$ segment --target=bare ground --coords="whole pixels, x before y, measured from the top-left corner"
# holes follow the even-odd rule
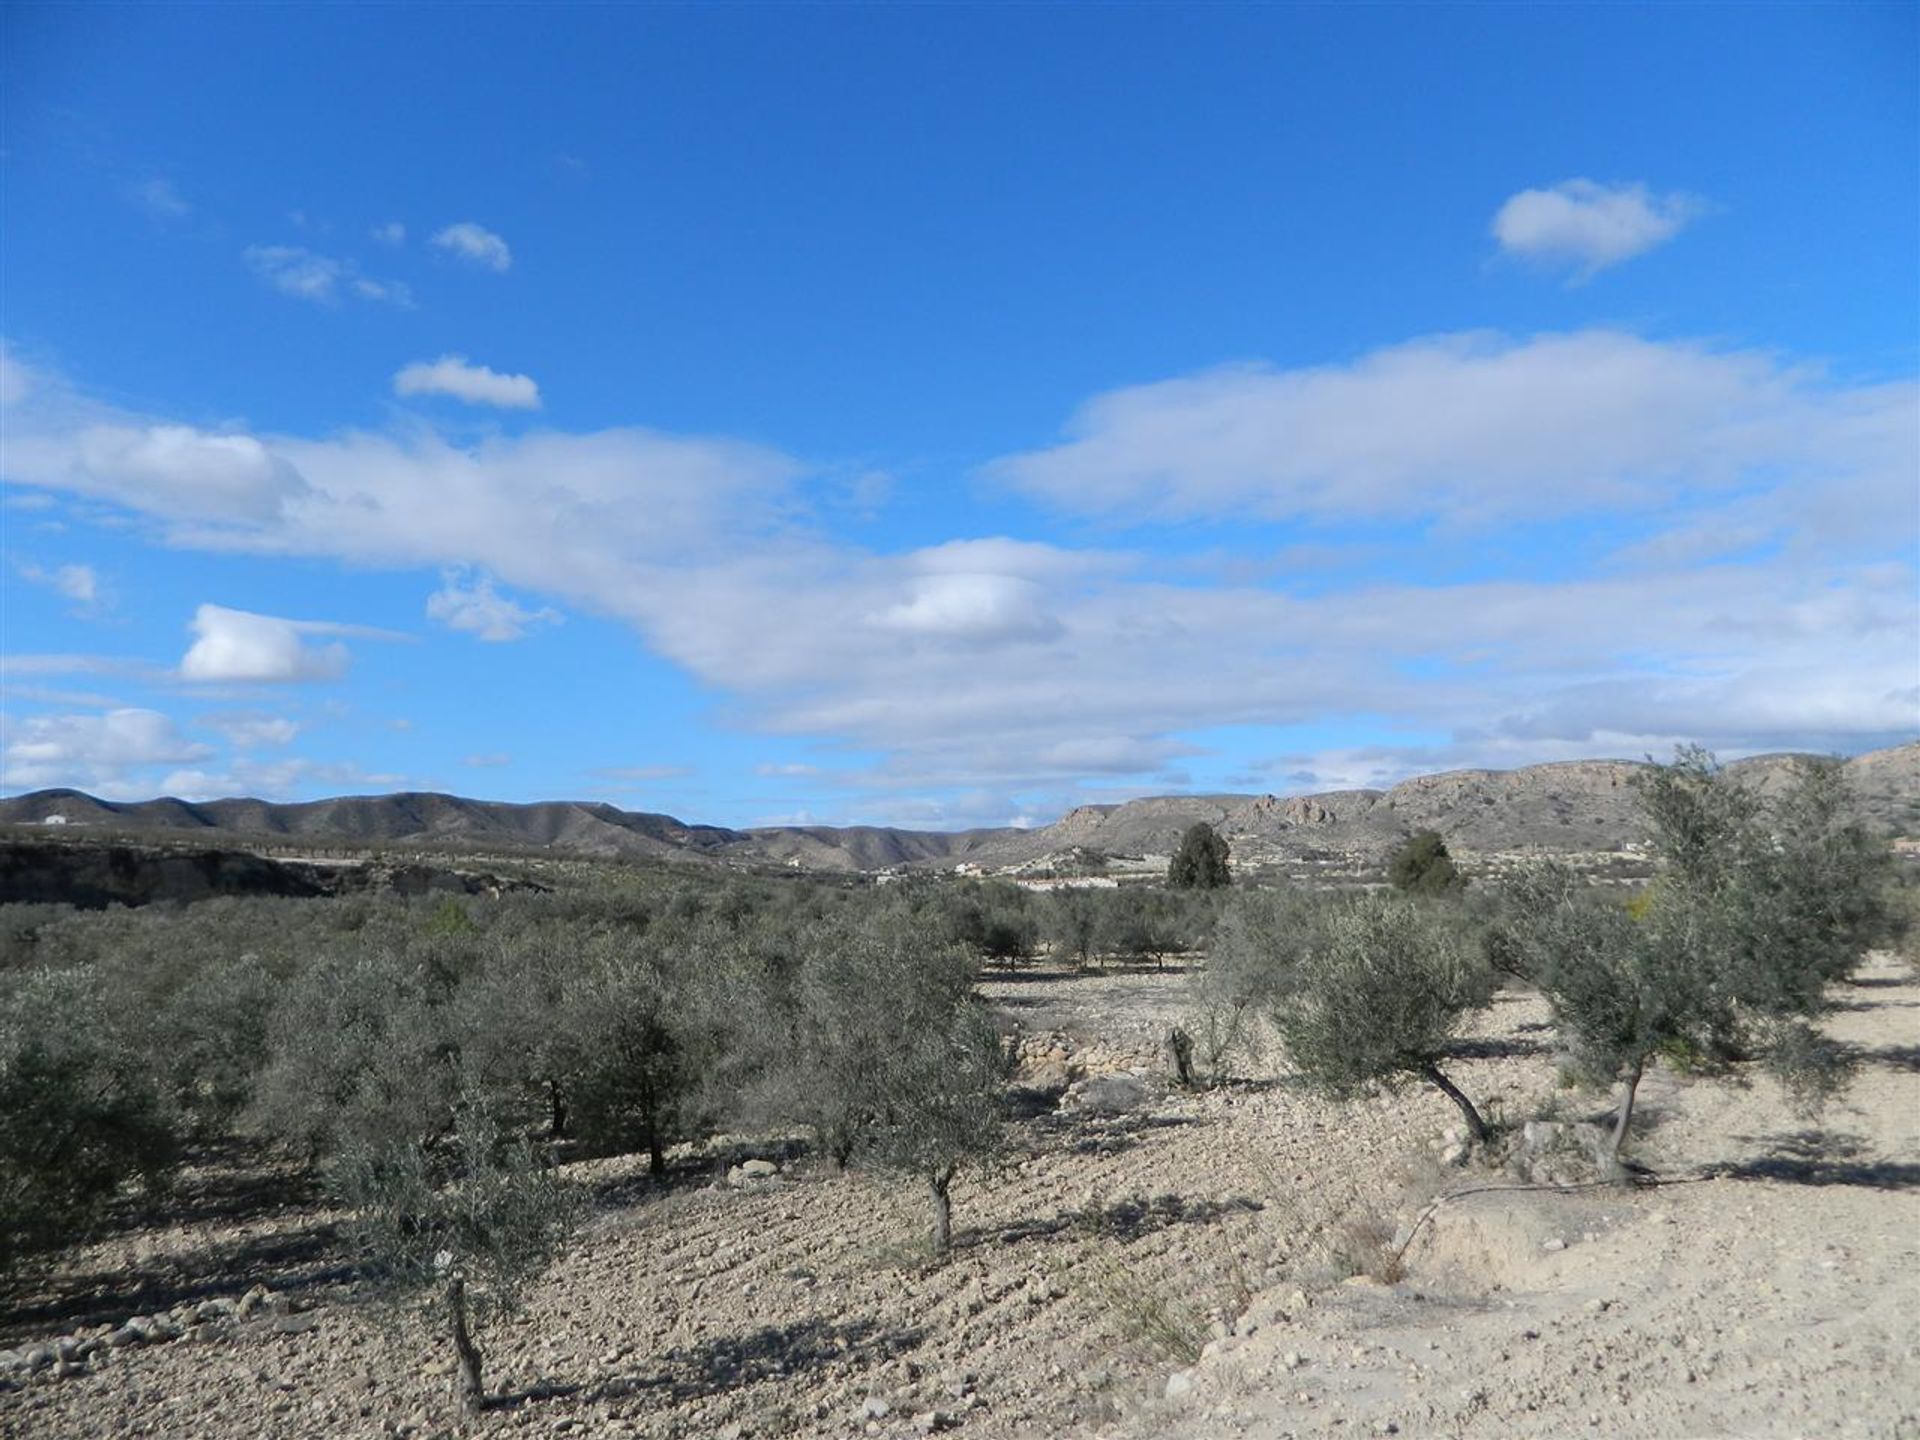
[[[1432,1143],[1457,1118],[1447,1101],[1424,1090],[1335,1106],[1272,1074],[1201,1096],[1168,1092],[1159,1078],[1158,1041],[1182,1009],[1178,972],[995,978],[987,989],[1028,1032],[1033,1076],[1142,1070],[1145,1098],[1111,1115],[1035,1104],[1002,1171],[956,1187],[957,1253],[941,1266],[916,1253],[923,1206],[911,1185],[835,1173],[764,1139],[681,1157],[674,1184],[654,1185],[628,1160],[572,1167],[599,1199],[586,1237],[518,1315],[487,1330],[488,1383],[506,1399],[463,1427],[451,1402],[449,1348],[416,1318],[389,1321],[353,1302],[318,1212],[290,1176],[222,1161],[193,1179],[169,1224],[136,1224],[72,1257],[41,1293],[11,1297],[0,1342],[12,1345],[263,1282],[302,1298],[302,1312],[248,1323],[221,1337],[121,1350],[67,1379],[42,1378],[0,1396],[0,1433],[27,1436],[187,1435],[211,1437],[556,1433],[660,1437],[910,1435],[938,1420],[967,1436],[1183,1437],[1357,1435],[1920,1436],[1920,982],[1890,961],[1870,968],[1831,1025],[1865,1062],[1855,1087],[1815,1122],[1795,1117],[1765,1079],[1742,1088],[1655,1075],[1640,1158],[1677,1183],[1642,1189],[1490,1190],[1444,1203],[1414,1236],[1397,1283],[1345,1278],[1436,1194],[1515,1183],[1497,1171],[1440,1167]],[[1577,1114],[1603,1102],[1556,1091],[1536,1000],[1504,996],[1454,1068],[1461,1085],[1511,1121],[1555,1103]],[[725,1164],[748,1153],[783,1159],[781,1178],[754,1189],[726,1185]]]

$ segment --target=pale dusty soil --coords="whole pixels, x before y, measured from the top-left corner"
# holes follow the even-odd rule
[[[1432,1144],[1456,1115],[1426,1090],[1341,1107],[1271,1079],[1199,1096],[1168,1094],[1158,1080],[1157,1040],[1181,1011],[1177,973],[998,980],[987,988],[1030,1031],[1063,1031],[1069,1064],[1098,1072],[1135,1064],[1155,1076],[1142,1108],[1106,1119],[1060,1110],[1022,1122],[1006,1169],[956,1187],[957,1253],[945,1266],[917,1262],[910,1244],[925,1220],[914,1188],[792,1161],[764,1188],[737,1191],[716,1178],[729,1157],[785,1154],[769,1141],[682,1162],[687,1179],[662,1191],[623,1160],[573,1167],[603,1197],[585,1238],[519,1315],[487,1330],[488,1384],[512,1398],[461,1430],[449,1399],[446,1345],[414,1319],[390,1326],[352,1302],[314,1228],[325,1217],[296,1206],[123,1234],[73,1257],[63,1276],[67,1291],[96,1291],[90,1321],[266,1283],[312,1301],[302,1314],[228,1335],[117,1352],[83,1374],[0,1393],[0,1434],[27,1436],[285,1436],[561,1433],[663,1437],[913,1435],[915,1413],[941,1409],[963,1436],[1222,1437],[1243,1435],[1684,1436],[1920,1435],[1920,983],[1890,962],[1870,968],[1831,1027],[1868,1057],[1855,1088],[1815,1123],[1795,1118],[1764,1078],[1745,1088],[1652,1077],[1640,1158],[1668,1177],[1727,1166],[1721,1178],[1640,1190],[1500,1191],[1456,1199],[1414,1238],[1400,1283],[1340,1282],[1342,1228],[1356,1215],[1403,1227],[1432,1193],[1515,1182],[1495,1170],[1440,1168]],[[1557,1097],[1536,1000],[1503,996],[1455,1078],[1496,1112],[1521,1120]],[[1212,1348],[1188,1371],[1154,1339],[1155,1305],[1178,1333]],[[7,1345],[72,1329],[14,1311],[0,1338]],[[127,1268],[138,1266],[152,1288],[131,1300]]]

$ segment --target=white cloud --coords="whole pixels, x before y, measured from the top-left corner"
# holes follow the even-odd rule
[[[470,581],[455,570],[442,575],[442,589],[429,597],[426,606],[427,617],[488,642],[508,642],[519,639],[534,625],[560,623],[561,615],[550,607],[532,611],[495,591],[492,580],[484,575]]]
[[[204,604],[199,607],[190,628],[196,637],[180,663],[180,677],[193,682],[281,682],[337,679],[346,669],[349,655],[342,644],[311,645],[302,637],[312,632],[338,633],[342,627],[323,622],[302,622]]]
[[[221,734],[233,748],[241,750],[283,746],[291,743],[301,732],[301,724],[289,717],[258,712],[223,712],[201,716],[197,723]]]
[[[511,765],[513,757],[505,751],[470,755],[463,758],[462,765],[473,768],[499,768]]]
[[[910,598],[875,615],[873,624],[894,631],[966,643],[993,643],[1048,640],[1060,634],[1060,623],[1046,612],[1043,590],[1031,580],[1002,574],[960,572],[931,575],[914,582]]]
[[[101,597],[102,592],[98,576],[91,566],[80,564],[67,564],[49,569],[30,563],[17,566],[18,573],[31,583],[42,585],[83,607],[92,607]]]
[[[1205,574],[1151,557],[988,537],[884,555],[820,534],[806,470],[788,456],[738,442],[633,429],[451,441],[420,425],[392,434],[251,437],[274,468],[254,470],[246,516],[221,519],[189,468],[164,468],[145,485],[80,444],[91,428],[145,436],[155,421],[83,409],[75,426],[33,401],[10,427],[9,478],[115,500],[157,520],[169,544],[445,572],[441,618],[504,636],[540,617],[506,594],[523,591],[630,624],[650,648],[726,697],[724,722],[864,752],[866,769],[821,778],[859,801],[858,813],[1006,819],[1071,798],[1086,775],[1159,775],[1189,732],[1262,734],[1367,713],[1399,716],[1424,746],[1472,744],[1519,760],[1614,751],[1622,738],[1685,729],[1710,745],[1856,748],[1896,732],[1913,710],[1920,618],[1914,607],[1915,395],[1911,382],[1847,386],[1770,356],[1598,332],[1527,340],[1423,340],[1325,370],[1241,370],[1119,392],[1086,406],[1068,444],[1005,462],[1004,477],[1064,505],[1141,524],[1168,515],[1300,515],[1347,521],[1600,514],[1622,539],[1708,529],[1737,502],[1739,527],[1765,541],[1707,565],[1683,542],[1608,562],[1518,568],[1528,579],[1417,584],[1394,580],[1373,552],[1317,565],[1311,585]]]
[[[1432,337],[1380,350],[1347,365],[1291,370],[1244,366],[1112,391],[1085,403],[1070,421],[1065,443],[994,462],[988,475],[1066,510],[1144,519],[1240,516],[1407,519],[1441,516],[1455,522],[1646,509],[1744,486],[1846,488],[1854,499],[1906,509],[1915,462],[1916,388],[1912,382],[1850,388],[1762,352],[1722,350],[1601,330],[1514,340],[1486,335]]]
[[[374,227],[370,234],[372,238],[381,244],[398,247],[405,243],[407,233],[406,228],[401,222],[391,221]]]
[[[1545,189],[1522,190],[1505,201],[1493,219],[1491,230],[1503,251],[1537,263],[1570,268],[1583,278],[1663,245],[1707,208],[1699,198],[1677,192],[1656,196],[1643,184],[1601,185],[1586,179],[1569,179]]]
[[[297,246],[251,246],[242,252],[244,260],[257,276],[283,294],[325,305],[337,304],[343,295],[409,309],[414,304],[410,288],[402,282],[364,276],[352,260],[329,257]]]
[[[191,213],[192,206],[180,196],[170,181],[160,177],[154,177],[131,187],[130,194],[133,201],[154,216],[164,219],[180,219]]]
[[[335,793],[346,791],[371,792],[390,791],[408,784],[408,776],[391,772],[369,772],[350,762],[320,762],[296,757],[267,762],[239,759],[219,772],[195,767],[172,771],[149,786],[118,786],[127,794],[107,798],[127,798],[165,794],[192,802],[243,795],[279,801],[316,788]]]
[[[210,746],[187,739],[168,716],[149,709],[123,708],[100,715],[47,715],[10,719],[4,753],[0,757],[0,787],[24,790],[70,785],[91,789],[116,787],[130,771],[143,767],[192,763],[214,755]]]
[[[447,226],[432,237],[433,244],[479,267],[499,272],[509,270],[511,263],[511,251],[505,240],[500,236],[471,221],[464,221]]]
[[[542,405],[538,387],[532,378],[523,374],[501,374],[483,365],[474,365],[461,355],[444,355],[435,361],[409,363],[394,376],[394,393],[404,396],[431,394],[446,395],[474,405],[487,405],[505,408],[537,409]]]
[[[160,498],[173,514],[223,522],[261,522],[271,520],[305,489],[293,467],[250,435],[212,433],[178,425],[135,426],[110,424],[87,426],[67,437],[55,454],[30,432],[13,436],[10,468],[21,475],[43,474],[45,483],[144,509],[143,501]]]

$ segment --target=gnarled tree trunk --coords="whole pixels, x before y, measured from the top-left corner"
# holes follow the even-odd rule
[[[1644,1073],[1645,1057],[1641,1056],[1635,1060],[1631,1069],[1623,1080],[1623,1090],[1617,1107],[1615,1123],[1608,1142],[1607,1159],[1616,1163],[1631,1123],[1637,1096],[1637,1090]]]
[[[1461,1111],[1466,1122],[1470,1134],[1475,1142],[1485,1142],[1490,1136],[1490,1129],[1469,1098],[1431,1061],[1420,1065],[1419,1073],[1452,1099]]]
[[[459,1396],[463,1409],[470,1414],[476,1414],[483,1408],[482,1357],[471,1336],[464,1277],[456,1275],[448,1280],[445,1297],[451,1320],[451,1332],[459,1363]]]

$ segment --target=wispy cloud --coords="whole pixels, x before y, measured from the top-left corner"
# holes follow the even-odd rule
[[[511,251],[506,241],[499,235],[474,222],[464,221],[446,226],[431,238],[434,245],[478,267],[503,273],[510,268],[512,261]]]
[[[414,303],[411,288],[401,281],[379,279],[363,274],[352,260],[329,257],[298,246],[248,246],[242,257],[257,276],[280,293],[319,304],[334,305],[347,298],[411,309]]]
[[[69,564],[48,568],[32,563],[24,563],[16,567],[18,574],[28,582],[51,589],[85,610],[95,609],[105,602],[105,594],[97,572],[89,565]]]
[[[430,362],[412,362],[395,374],[393,385],[395,393],[402,396],[443,395],[471,404],[508,408],[537,409],[542,404],[538,386],[532,378],[523,374],[502,374],[482,365],[471,364],[464,356],[449,354]]]
[[[128,192],[131,199],[151,215],[163,219],[181,219],[192,213],[192,205],[181,197],[171,182],[164,177],[154,177],[133,185]]]
[[[405,243],[407,236],[406,226],[397,220],[377,225],[370,232],[371,238],[384,245],[399,247]]]
[[[197,723],[222,735],[233,748],[243,750],[287,745],[297,738],[302,728],[299,722],[286,716],[254,711],[216,712],[199,717]]]
[[[1547,188],[1522,190],[1505,201],[1492,220],[1491,230],[1502,251],[1545,266],[1568,268],[1580,279],[1645,253],[1673,239],[1683,227],[1707,211],[1705,201],[1678,191],[1659,196],[1642,184],[1601,185],[1586,179],[1569,179]]]
[[[456,570],[444,573],[442,588],[429,597],[425,608],[428,617],[456,631],[472,634],[480,640],[498,643],[520,639],[533,626],[560,623],[562,616],[553,608],[530,610],[496,591],[492,578],[483,575],[471,578]]]

